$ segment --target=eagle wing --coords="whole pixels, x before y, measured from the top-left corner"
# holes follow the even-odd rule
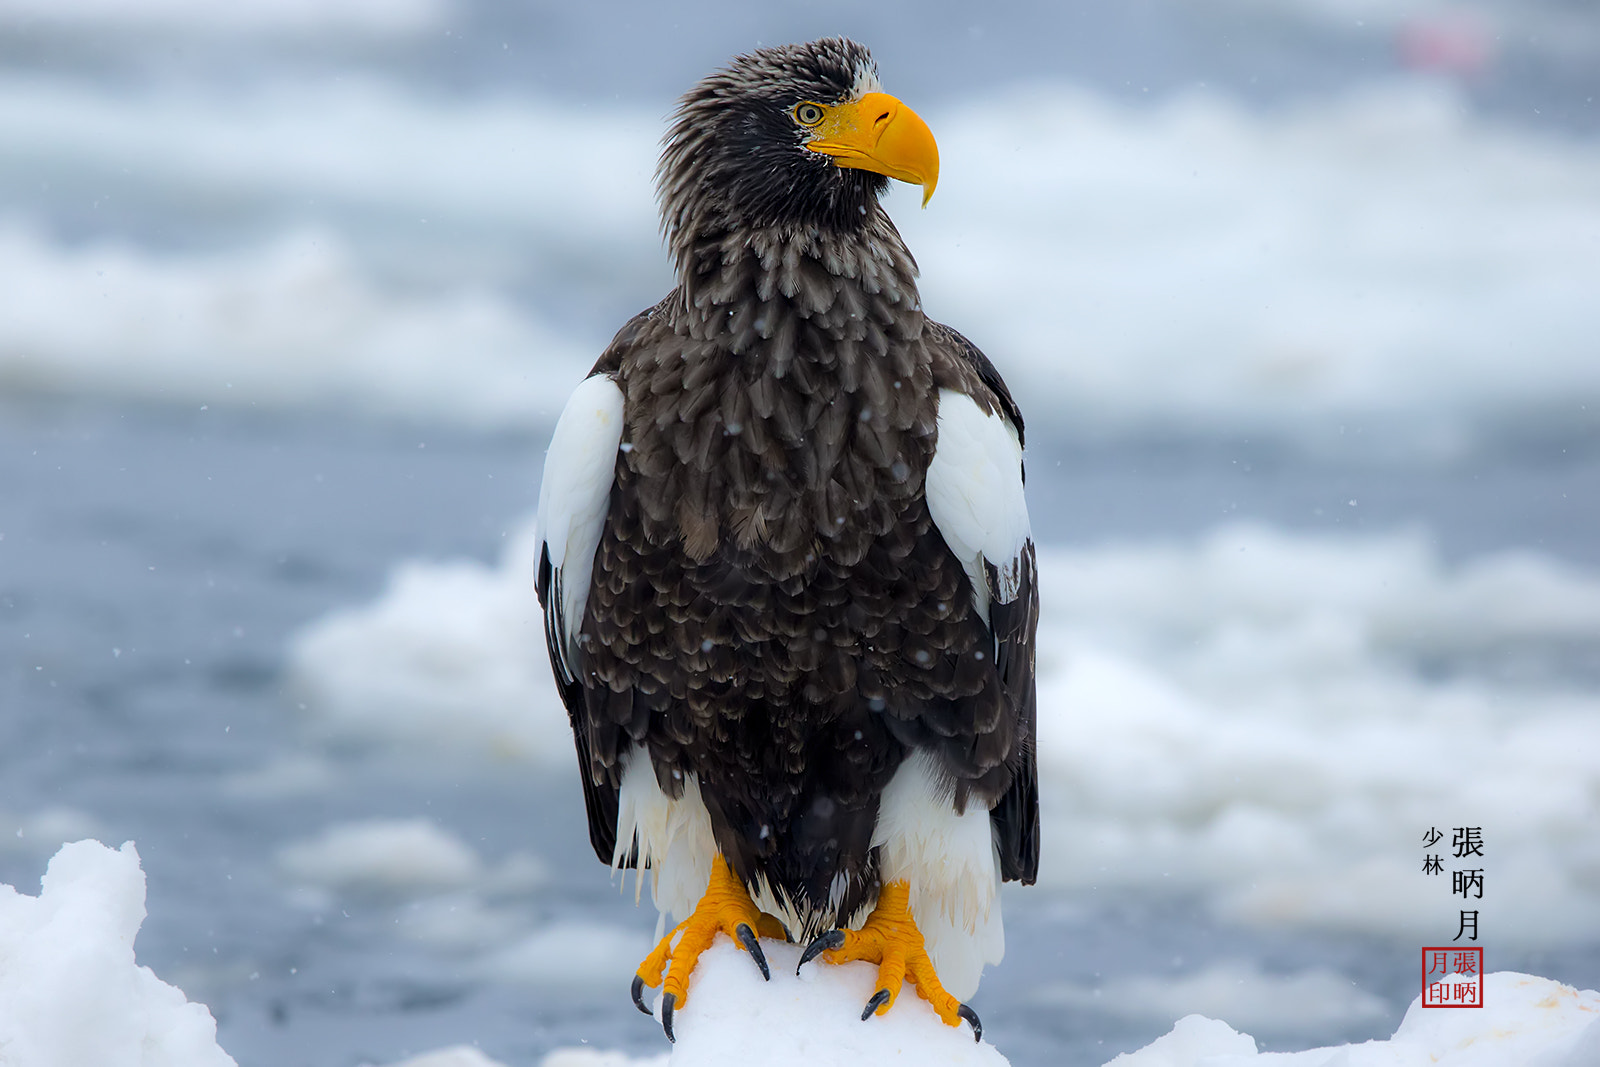
[[[595,557],[608,510],[623,427],[623,393],[603,362],[577,387],[559,418],[546,458],[538,511],[540,550],[536,587],[544,615],[548,651],[558,688],[572,724],[585,799],[591,842],[600,858],[609,864],[613,858],[619,802],[618,786],[595,778],[589,745],[590,734],[579,672],[579,636],[590,587]]]
[[[1035,636],[1038,613],[1036,559],[1024,494],[1023,446],[1024,430],[1021,414],[1002,378],[985,355],[954,329],[930,323],[929,342],[942,345],[968,372],[964,389],[948,387],[940,389],[937,444],[926,478],[927,505],[934,524],[969,576],[977,611],[994,637],[996,670],[1008,713],[1013,716],[1020,742],[1009,760],[1012,782],[990,811],[1003,879],[1034,883],[1038,869],[1039,839],[1036,740]]]

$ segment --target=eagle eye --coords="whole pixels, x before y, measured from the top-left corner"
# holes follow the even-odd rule
[[[825,116],[823,108],[817,104],[810,102],[802,102],[795,107],[793,113],[795,120],[805,127],[813,127],[820,123]]]

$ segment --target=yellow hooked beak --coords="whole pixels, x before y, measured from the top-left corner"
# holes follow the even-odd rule
[[[823,108],[824,117],[812,127],[816,135],[805,145],[809,150],[832,157],[839,167],[867,170],[922,187],[924,208],[935,190],[939,171],[938,149],[930,129],[918,115],[898,99],[885,93],[871,92],[854,101]]]

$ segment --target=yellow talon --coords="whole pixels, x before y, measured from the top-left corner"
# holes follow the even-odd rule
[[[859,960],[879,964],[877,991],[862,1017],[885,1014],[894,1003],[905,979],[909,979],[917,991],[947,1025],[957,1026],[962,1018],[976,1019],[975,1015],[944,989],[927,954],[923,937],[908,908],[909,884],[903,880],[888,882],[881,888],[877,904],[859,931],[845,930],[832,932],[829,948],[821,953],[828,963],[839,964]]]
[[[710,946],[718,932],[725,933],[748,950],[766,977],[770,972],[757,940],[761,937],[783,940],[788,936],[779,919],[759,911],[742,883],[719,853],[714,860],[707,890],[691,914],[663,938],[637,969],[637,981],[652,988],[663,986],[663,993],[673,997],[671,1008],[680,1008],[686,1003],[689,979],[701,954]],[[749,929],[748,937],[740,927]]]

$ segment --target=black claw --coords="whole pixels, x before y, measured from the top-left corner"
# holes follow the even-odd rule
[[[844,944],[845,936],[842,930],[832,930],[824,933],[815,938],[807,947],[803,953],[796,970],[797,976],[801,967],[825,951],[840,948]]]
[[[764,980],[770,981],[770,969],[755,934],[749,924],[741,923],[736,928],[736,934],[739,941],[755,961],[763,976]]]
[[[958,1016],[967,1020],[973,1029],[975,1042],[981,1041],[983,1030],[982,1024],[976,1012],[964,1003],[958,1006]]]
[[[653,1011],[643,1002],[643,995],[644,981],[642,976],[636,975],[632,981],[631,990],[633,1002],[640,1012],[648,1016],[653,1016]]]
[[[665,1034],[670,1042],[675,1043],[672,1023],[675,1000],[675,994],[668,992],[663,994],[662,1005],[662,1023]]]
[[[880,1006],[888,1002],[890,998],[890,991],[886,989],[879,989],[868,1002],[861,1017],[864,1022],[873,1015]]]

